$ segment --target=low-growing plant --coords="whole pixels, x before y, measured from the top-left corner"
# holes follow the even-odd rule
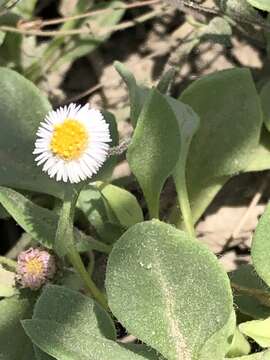
[[[260,219],[253,238],[251,249],[252,264],[244,265],[227,274],[212,251],[196,239],[195,225],[215,196],[228,180],[238,174],[270,169],[270,136],[269,79],[257,84],[248,68],[232,68],[201,77],[186,87],[178,97],[171,97],[170,88],[175,71],[171,69],[163,75],[157,85],[150,87],[138,84],[131,71],[118,61],[114,65],[127,87],[129,94],[130,118],[133,129],[132,138],[120,141],[114,115],[108,111],[72,104],[54,110],[46,97],[26,76],[36,80],[44,65],[34,61],[23,75],[6,67],[0,67],[0,110],[1,118],[0,147],[0,218],[12,217],[24,231],[18,243],[22,248],[16,261],[8,257],[0,257],[0,360],[144,360],[223,360],[231,358],[238,360],[270,360],[270,205]],[[125,157],[142,193],[143,202],[138,200],[126,187],[112,181],[112,173],[120,156]],[[160,198],[166,181],[173,181],[177,195],[171,208],[164,208]],[[250,4],[269,11],[268,0],[248,0]],[[44,59],[59,42],[55,38],[40,56]],[[118,340],[123,333],[133,335],[133,341],[128,343]],[[227,11],[234,1],[219,1],[219,6]],[[91,41],[87,38],[79,45],[88,52]]]

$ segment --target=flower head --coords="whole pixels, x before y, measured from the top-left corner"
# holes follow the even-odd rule
[[[37,134],[38,138],[35,143],[35,148],[33,153],[38,155],[35,159],[38,165],[43,164],[43,171],[47,172],[51,178],[56,177],[57,181],[63,180],[65,182],[77,183],[93,176],[99,169],[106,160],[111,140],[109,129],[109,125],[105,122],[103,116],[99,110],[89,108],[88,104],[82,106],[71,103],[68,107],[64,106],[54,111],[50,111],[45,118],[38,129]]]
[[[53,255],[44,250],[30,248],[27,250],[20,253],[17,260],[17,281],[23,286],[21,287],[29,288],[33,290],[37,290],[50,279],[55,275],[56,269],[55,259]]]

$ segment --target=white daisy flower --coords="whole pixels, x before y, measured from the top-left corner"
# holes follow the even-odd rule
[[[72,103],[68,107],[64,106],[54,111],[50,111],[40,125],[37,132],[37,138],[33,153],[38,155],[35,159],[38,165],[43,164],[43,171],[48,173],[51,178],[56,177],[56,181],[61,181],[75,183],[91,178],[99,169],[106,160],[111,140],[109,126],[105,121],[100,111],[92,108],[87,104],[82,107]]]

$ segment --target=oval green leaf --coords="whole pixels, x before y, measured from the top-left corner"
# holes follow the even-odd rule
[[[185,360],[198,359],[199,352],[207,340],[226,325],[233,311],[231,290],[228,277],[218,263],[217,259],[207,248],[191,238],[185,233],[157,220],[137,224],[132,227],[117,241],[109,258],[106,279],[106,286],[109,304],[114,314],[129,332],[156,350],[169,360]]]
[[[180,151],[180,133],[177,121],[175,117],[174,113],[164,95],[163,95],[153,88],[150,92],[141,111],[132,141],[129,147],[127,155],[128,162],[142,189],[148,205],[150,216],[158,218],[159,214],[159,199],[162,188],[167,177],[171,174],[178,160]]]

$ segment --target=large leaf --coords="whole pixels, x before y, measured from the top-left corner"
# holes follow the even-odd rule
[[[270,287],[270,264],[268,260],[268,255],[270,251],[270,205],[269,203],[264,213],[260,219],[255,232],[253,239],[251,248],[251,252],[253,264],[258,274],[264,281]]]
[[[158,351],[168,360],[185,360],[198,359],[199,353],[207,340],[227,324],[233,311],[231,291],[227,275],[220,266],[216,258],[207,248],[191,238],[185,233],[157,220],[137,224],[132,227],[117,241],[109,258],[106,279],[106,286],[109,304],[114,314],[129,332]],[[223,349],[223,358],[227,349]],[[208,347],[210,355],[212,349]],[[228,334],[224,333],[224,339]]]
[[[191,107],[200,116],[200,126],[192,141],[187,162],[187,180],[195,221],[200,216],[222,185],[233,175],[245,170],[249,166],[250,158],[258,147],[262,122],[262,114],[259,99],[249,69],[230,69],[208,75],[192,83],[182,94],[180,99]],[[206,199],[203,205],[201,203],[202,199]]]
[[[35,360],[32,344],[29,340],[25,334],[23,329],[20,323],[20,320],[30,317],[32,313],[32,303],[29,299],[22,297],[13,297],[0,301],[0,360]]]
[[[138,180],[145,196],[151,217],[158,217],[159,213],[159,197],[165,181],[172,172],[179,157],[180,149],[180,131],[174,113],[164,95],[153,89],[149,94],[140,114],[133,138],[128,150],[127,157],[131,169]]]
[[[62,185],[49,178],[46,174],[42,172],[41,168],[36,166],[32,152],[34,148],[35,134],[40,123],[46,114],[51,108],[47,100],[32,83],[14,71],[4,68],[0,68],[0,103],[1,123],[0,144],[1,142],[0,158],[1,162],[0,173],[0,185],[10,186],[17,188],[43,192],[59,196],[62,191]]]

